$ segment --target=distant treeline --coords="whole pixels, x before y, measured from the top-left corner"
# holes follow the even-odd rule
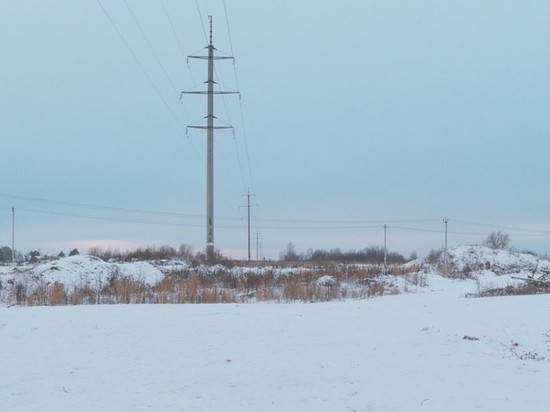
[[[280,259],[284,261],[302,261],[321,262],[325,261],[346,262],[355,262],[379,264],[384,264],[384,248],[377,246],[368,247],[360,250],[343,251],[339,248],[327,250],[317,249],[315,250],[311,249],[304,253],[299,254],[295,252],[293,244],[289,243],[285,252],[281,253]],[[388,264],[401,264],[407,261],[404,256],[396,252],[391,252],[387,251],[386,258]]]
[[[105,249],[101,247],[93,247],[89,249],[88,254],[99,258],[105,261],[142,261],[163,260],[182,259],[191,260],[200,257],[200,252],[194,252],[190,246],[183,244],[177,250],[170,246],[165,245],[161,246],[155,246],[141,247],[131,250],[121,251],[117,249],[113,249],[109,248]]]

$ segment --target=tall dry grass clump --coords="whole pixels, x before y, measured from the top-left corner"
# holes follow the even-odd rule
[[[50,289],[49,294],[49,305],[56,306],[67,305],[68,301],[68,296],[64,284],[56,281]]]

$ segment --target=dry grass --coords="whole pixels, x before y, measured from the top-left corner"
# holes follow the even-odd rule
[[[68,301],[68,297],[66,292],[65,287],[62,283],[56,281],[49,291],[49,304],[53,306],[67,305]]]
[[[389,287],[386,283],[389,276],[381,276],[383,268],[379,265],[360,265],[326,264],[323,265],[311,265],[307,268],[235,269],[218,266],[212,267],[198,266],[168,273],[156,284],[152,286],[129,277],[122,277],[115,271],[107,281],[94,283],[83,281],[79,284],[65,285],[59,282],[49,284],[39,280],[29,280],[16,282],[3,292],[4,299],[16,304],[31,306],[41,305],[126,304],[153,303],[157,304],[240,303],[259,301],[278,302],[290,302],[294,301],[309,302],[364,298],[399,292],[391,287],[391,277],[400,275],[400,268],[390,267]],[[328,281],[318,282],[324,275]]]
[[[527,283],[522,285],[514,286],[510,285],[502,288],[497,288],[489,289],[482,291],[477,295],[480,297],[491,297],[500,296],[521,295],[548,294],[550,291],[550,287],[544,285],[533,283]]]

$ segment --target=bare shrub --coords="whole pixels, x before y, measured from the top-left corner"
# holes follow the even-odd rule
[[[85,305],[104,303],[98,299],[99,295],[98,291],[87,284],[82,285],[84,286],[75,286],[72,291],[68,295],[68,304],[72,305],[76,305],[87,304]]]
[[[369,297],[376,296],[380,296],[384,295],[385,289],[385,287],[383,283],[379,282],[373,282],[369,284],[369,287],[367,292]]]
[[[28,291],[25,304],[29,306],[44,306],[49,304],[49,285],[44,279],[40,278],[35,278],[31,288],[28,289]]]
[[[100,246],[96,246],[89,249],[88,254],[99,258],[105,261],[142,261],[165,260],[180,258],[190,261],[192,261],[197,257],[190,246],[183,244],[177,250],[171,246],[166,245],[141,247],[123,252],[121,252],[117,249],[104,249]],[[218,250],[217,258],[221,260],[221,255]]]
[[[542,294],[546,294],[550,292],[550,288],[543,284],[539,284],[531,282],[515,286],[509,285],[505,287],[501,288],[490,288],[479,292],[478,296],[481,297],[510,296],[511,295],[527,295]]]
[[[428,263],[433,265],[438,263],[442,260],[443,254],[443,250],[441,249],[434,249],[429,252],[427,257],[426,259]]]
[[[15,291],[15,300],[18,305],[24,304],[26,302],[27,296],[27,284],[21,281],[17,281],[19,282],[16,282],[14,287]]]
[[[497,249],[504,250],[510,246],[511,239],[509,234],[502,232],[499,231],[490,233],[484,241],[484,245],[489,247],[493,249]]]
[[[178,257],[182,258],[186,260],[190,261],[192,260],[194,255],[193,250],[194,249],[190,246],[185,244],[181,244],[178,249]]]
[[[341,297],[340,292],[340,287],[339,283],[334,285],[326,286],[322,286],[318,287],[318,300],[326,301],[330,301],[338,299]]]
[[[415,286],[423,287],[427,286],[427,278],[426,274],[419,272],[421,271],[417,271],[413,273],[408,275],[407,274],[406,281]]]
[[[104,249],[100,246],[96,246],[89,249],[88,254],[99,258],[107,262],[110,261],[122,261],[123,257],[122,253],[117,249],[110,249],[112,248]]]

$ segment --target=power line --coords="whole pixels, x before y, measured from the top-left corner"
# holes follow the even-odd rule
[[[470,221],[455,219],[448,219],[455,222],[470,225],[487,227],[500,229],[514,231],[527,232],[547,234],[550,235],[550,230],[545,230],[526,228],[512,227],[508,226],[498,225],[487,223],[483,223]]]
[[[152,45],[149,39],[130,6],[126,0],[123,0],[133,20],[138,28],[146,43],[151,51],[161,70],[170,84],[173,90],[175,95],[178,95],[178,92],[172,80],[168,74],[158,55]],[[190,117],[185,107],[181,101],[185,113],[189,121]]]
[[[177,43],[183,59],[186,60],[186,54],[180,41],[176,31],[165,4],[164,0],[160,0],[163,7],[164,12],[166,16],[172,31]]]
[[[199,17],[202,27],[206,43],[208,43],[208,38],[207,33],[202,15],[198,1],[199,0],[195,0],[195,2]]]
[[[192,220],[203,220],[206,215],[196,214],[189,214],[176,212],[117,207],[49,199],[0,193],[0,198],[30,202],[48,204],[66,207],[117,213],[117,216],[104,216],[81,213],[76,213],[61,211],[42,210],[16,207],[18,210],[53,215],[135,223],[198,227],[202,226]],[[403,226],[398,223],[426,223],[439,222],[439,219],[418,219],[377,221],[361,220],[339,220],[305,219],[256,218],[255,222],[262,223],[261,230],[297,230],[328,231],[381,229],[383,223],[388,224],[388,228],[408,231],[441,234],[445,232],[441,230],[418,227]],[[514,236],[526,237],[530,236],[543,237],[550,237],[550,231],[514,227],[514,229],[522,233],[515,233]],[[236,224],[242,222],[241,217],[217,216],[217,220],[234,223],[221,224],[220,227],[244,229],[245,225]],[[469,231],[448,231],[449,235],[474,236],[484,236],[484,233]],[[452,221],[481,226],[497,227],[499,226],[487,223],[465,221],[454,218]],[[169,221],[160,221],[153,218],[161,218],[176,219]],[[0,211],[10,211],[13,209],[3,207]],[[138,217],[141,216],[150,216],[152,220]],[[178,219],[187,219],[191,222],[183,222]]]
[[[246,129],[244,119],[244,112],[243,110],[241,94],[239,94],[239,102],[241,122],[243,133],[243,138],[245,146],[245,150],[247,161],[249,175],[250,181],[250,185],[254,194],[256,194],[254,183],[248,146]],[[224,0],[223,3],[226,22],[230,47],[231,55],[234,56],[235,54],[234,52],[232,38],[226,1]],[[236,62],[237,61],[233,60],[233,66],[235,79],[237,90],[241,90],[239,84],[236,66]]]
[[[267,222],[273,222],[296,223],[311,223],[334,224],[379,224],[381,225],[385,223],[408,223],[431,222],[439,222],[439,219],[415,219],[393,220],[342,220],[310,219],[295,219],[273,218],[266,218],[260,220]]]
[[[103,6],[100,1],[101,0],[96,0],[100,6],[117,33],[131,54],[143,73],[146,77],[157,94],[176,121],[185,132],[185,128],[173,111],[147,72],[139,59],[118,27],[107,11]]]
[[[174,112],[168,103],[147,72],[139,59],[122,33],[110,15],[102,4],[100,0],[96,0],[96,1],[103,11],[105,15],[121,39],[139,67],[169,112],[181,129],[182,129],[185,133],[186,129]],[[201,163],[203,163],[202,159],[199,153],[191,140],[189,140],[195,153],[199,159]]]
[[[64,201],[25,196],[21,196],[8,194],[0,194],[0,198],[4,198],[29,202],[35,202],[77,208],[101,210],[122,213],[141,214],[157,216],[173,217],[193,219],[203,219],[205,215],[195,214],[187,214],[174,212],[139,209],[116,207],[100,205]],[[226,217],[220,216],[219,219],[226,220],[232,220],[237,221],[241,219],[235,217]]]
[[[192,223],[173,221],[161,221],[130,218],[120,217],[102,216],[83,214],[63,212],[58,212],[41,210],[24,208],[19,208],[16,210],[20,211],[57,216],[76,218],[91,219],[95,220],[128,223],[153,225],[170,226],[195,227],[202,227],[203,223]],[[219,227],[238,229],[242,229],[244,225],[235,225],[223,224]]]
[[[288,231],[297,230],[311,230],[316,231],[329,230],[327,231],[334,230],[349,230],[376,229],[380,229],[381,225],[371,226],[365,225],[343,226],[278,226],[262,225],[262,230],[290,230]]]
[[[399,223],[433,222],[438,220],[431,219],[371,221],[365,220],[333,220],[311,219],[288,219],[267,218],[263,219],[256,219],[257,222],[268,223],[268,225],[262,226],[266,229],[287,230],[305,230],[310,229],[314,230],[349,229],[362,229],[379,228],[381,223],[385,222],[390,223]],[[205,215],[197,214],[188,214],[176,212],[119,207],[85,203],[73,202],[35,197],[0,193],[0,198],[30,202],[56,205],[65,207],[104,211],[122,214],[145,215],[149,216],[194,219],[204,219]],[[240,221],[241,217],[217,216],[216,219],[227,221]],[[53,213],[64,214],[60,212],[51,212]]]
[[[165,15],[171,28],[171,30],[178,45],[179,50],[180,50],[183,61],[187,62],[186,53],[183,48],[176,30],[169,13],[166,7],[164,0],[161,0],[161,4],[162,4]],[[189,64],[186,63],[193,84],[196,84],[193,74],[189,65]]]

